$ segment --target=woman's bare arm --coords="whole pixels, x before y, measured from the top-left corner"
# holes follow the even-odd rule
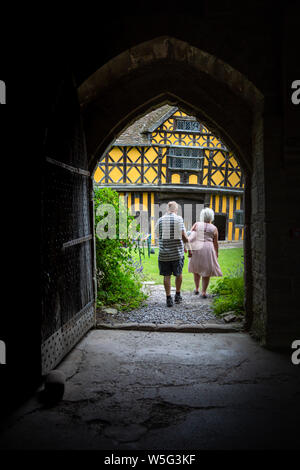
[[[217,256],[218,258],[218,230],[217,227],[214,233],[214,237],[213,240],[214,248]]]

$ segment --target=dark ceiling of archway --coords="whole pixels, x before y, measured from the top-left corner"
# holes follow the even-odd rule
[[[55,21],[50,24],[50,33],[46,41],[49,46],[49,54],[44,48],[46,60],[51,61],[54,67],[59,63],[69,64],[78,86],[101,66],[122,52],[142,42],[161,36],[170,36],[187,42],[219,58],[244,74],[261,89],[253,67],[262,65],[263,55],[261,59],[253,53],[249,64],[249,57],[245,57],[245,53],[253,43],[272,39],[272,47],[276,48],[278,26],[281,16],[281,7],[269,7],[268,2],[256,0],[249,2],[234,2],[234,4],[218,0],[200,0],[196,2],[178,2],[164,1],[159,4],[143,5],[129,2],[110,5],[106,3],[104,9],[94,7],[89,10],[80,10],[75,20],[72,14],[61,21],[59,15],[55,16]],[[252,40],[255,33],[256,39]]]

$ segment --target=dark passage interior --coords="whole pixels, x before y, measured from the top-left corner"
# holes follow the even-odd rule
[[[219,240],[221,241],[225,240],[226,227],[227,217],[223,215],[215,215],[215,224],[218,229],[219,236]]]

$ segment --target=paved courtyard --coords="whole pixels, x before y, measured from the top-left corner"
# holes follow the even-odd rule
[[[299,366],[292,365],[290,355],[269,351],[261,347],[247,334],[242,332],[210,334],[106,330],[102,329],[89,332],[57,368],[66,375],[66,386],[63,400],[51,408],[46,408],[38,399],[38,393],[3,424],[0,433],[0,449],[115,449],[170,450],[294,448],[299,446],[299,425],[300,399]]]

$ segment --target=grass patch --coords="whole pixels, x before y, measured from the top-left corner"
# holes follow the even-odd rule
[[[241,266],[243,259],[243,248],[232,248],[225,249],[219,248],[219,258],[218,260],[224,277],[232,277],[233,273]],[[155,254],[151,254],[149,259],[147,254],[141,257],[143,268],[143,273],[146,280],[155,282],[155,284],[163,284],[163,276],[159,276],[158,263],[158,248],[155,249]],[[185,253],[185,259],[183,273],[182,291],[193,291],[194,289],[193,273],[188,273],[188,257]],[[213,292],[214,288],[219,280],[224,278],[212,277],[209,285],[208,292]],[[175,285],[175,279],[172,275],[172,285]],[[139,260],[138,254],[135,254],[135,260]]]
[[[232,311],[239,315],[243,314],[244,291],[243,264],[243,248],[232,248],[224,249],[220,248],[218,260],[224,277],[211,277],[208,292],[216,295],[213,300],[213,310],[216,315],[220,315],[225,312]],[[158,249],[155,249],[155,253],[149,258],[147,254],[141,257],[142,265],[142,271],[144,279],[153,281],[157,284],[163,284],[163,276],[160,276],[158,270]],[[194,291],[194,285],[193,274],[188,272],[188,257],[185,253],[185,261],[183,271],[182,291]],[[138,263],[139,257],[137,253],[135,255],[135,262]],[[175,285],[175,279],[172,275],[172,285]]]

